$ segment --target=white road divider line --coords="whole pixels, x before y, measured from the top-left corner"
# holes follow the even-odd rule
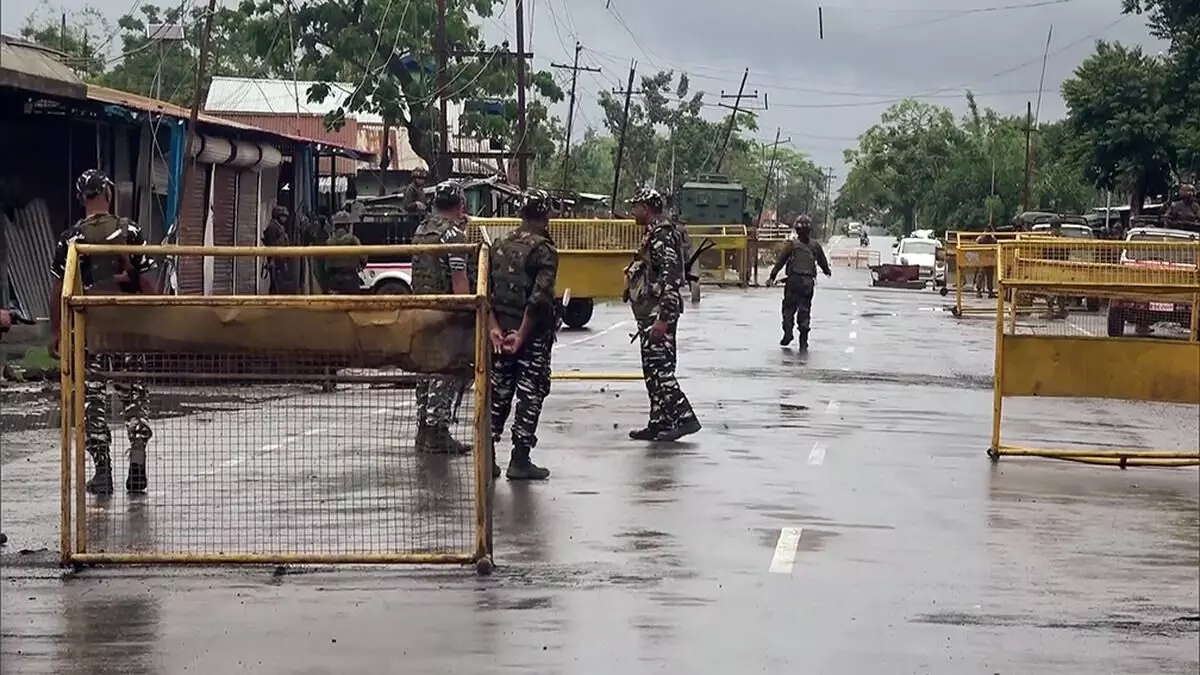
[[[775,551],[768,572],[779,574],[792,574],[802,533],[802,528],[796,527],[785,527],[781,530]]]
[[[826,453],[826,447],[819,442],[815,442],[808,457],[808,464],[814,466],[819,466],[823,463]]]
[[[853,340],[857,338],[857,332],[853,331],[852,330],[849,334],[849,339]]]
[[[574,345],[580,344],[600,337],[627,324],[631,323],[631,320],[623,320],[599,331],[566,343],[558,343],[553,346],[552,350],[556,350],[563,346]]]
[[[830,400],[827,406],[826,411],[828,413],[832,413],[837,411],[839,407],[839,403],[835,398],[834,400]]]
[[[262,446],[256,450],[234,459],[228,460],[222,464],[222,468],[230,468],[240,465],[253,458],[276,451],[293,442],[307,437],[311,437],[325,432],[326,430],[322,428],[313,428],[300,433],[288,436],[283,439],[278,443],[268,444]],[[209,476],[214,475],[219,471],[216,469],[202,473],[201,476]]]
[[[845,349],[845,353],[850,354],[854,352],[856,348],[852,345],[850,346],[849,346]]]

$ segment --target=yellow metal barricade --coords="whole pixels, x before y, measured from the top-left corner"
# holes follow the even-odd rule
[[[560,298],[568,287],[573,297],[599,300],[620,298],[624,290],[624,269],[641,247],[643,229],[631,220],[569,219],[551,219],[550,234],[554,240],[559,254],[559,266],[556,291]],[[471,218],[467,234],[468,241],[481,242],[485,234],[493,241],[500,239],[520,224],[520,220],[509,218]]]
[[[61,560],[66,564],[393,564],[475,564],[481,574],[492,569],[491,456],[487,276],[488,248],[479,246],[131,247],[76,244],[70,248],[61,300],[62,422]],[[407,255],[456,251],[478,259],[474,295],[376,295],[272,296],[234,295],[90,295],[82,290],[77,266],[82,255],[123,254],[179,257],[182,269],[232,270],[238,258]],[[126,444],[116,422],[105,424],[110,384],[124,414],[138,424],[147,417],[153,434],[147,449],[149,493],[128,495],[122,486]],[[88,452],[103,444],[104,427],[111,425],[115,491],[111,495],[87,493]],[[418,425],[419,408],[434,404],[432,391],[471,391],[455,405],[454,420],[440,435]]]
[[[743,225],[712,225],[688,224],[687,228],[693,250],[706,240],[711,240],[713,244],[709,252],[700,256],[695,271],[701,279],[701,283],[719,286],[728,285],[747,286],[751,281],[751,261],[748,229]],[[735,272],[735,278],[731,279],[729,273],[730,268]],[[710,264],[715,259],[716,265]]]
[[[1009,241],[999,245],[999,292],[995,307],[996,339],[993,426],[989,456],[1034,456],[1110,465],[1182,466],[1200,464],[1200,450],[1192,447],[1181,450],[1025,448],[1001,443],[1003,400],[1007,397],[1047,397],[1098,398],[1200,405],[1200,274],[1196,266],[1200,243],[1092,241],[1058,240],[1049,248],[1044,240]],[[1068,315],[1060,320],[1021,319],[1015,310],[1023,295],[1102,297],[1110,301],[1104,327],[1090,328],[1084,319]],[[1138,325],[1140,336],[1124,335],[1129,323]],[[1090,249],[1093,261],[1079,259]],[[1162,332],[1150,338],[1151,327]]]

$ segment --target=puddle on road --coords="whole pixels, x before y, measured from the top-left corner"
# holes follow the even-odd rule
[[[206,412],[229,412],[239,410],[251,405],[280,399],[295,395],[296,391],[263,392],[261,387],[256,387],[253,392],[248,387],[245,392],[231,393],[227,392],[217,393],[194,391],[151,391],[151,419],[164,419]],[[41,385],[0,389],[0,433],[7,433],[56,428],[60,425],[60,401],[58,389]],[[118,422],[119,402],[110,401],[113,424]]]

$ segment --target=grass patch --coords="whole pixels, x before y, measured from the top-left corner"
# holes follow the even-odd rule
[[[16,365],[27,372],[36,372],[40,373],[57,371],[59,364],[58,360],[50,356],[46,347],[36,347],[26,351],[23,357],[15,361]]]

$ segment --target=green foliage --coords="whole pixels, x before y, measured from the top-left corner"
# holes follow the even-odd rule
[[[404,4],[379,0],[335,0],[297,5],[287,0],[243,0],[237,11],[253,39],[248,41],[256,57],[279,69],[291,68],[298,78],[318,81],[308,92],[309,101],[320,102],[334,94],[330,83],[349,82],[356,86],[326,121],[336,127],[348,113],[364,111],[378,113],[389,123],[406,128],[412,148],[433,167],[437,145],[439,87],[436,75],[435,42],[436,0],[413,0]],[[518,61],[504,49],[484,44],[477,21],[491,17],[500,0],[447,0],[446,34],[452,49],[482,52],[481,56],[450,60],[445,93],[452,102],[483,99],[503,103],[503,114],[465,113],[459,121],[462,134],[500,140],[508,149],[518,145],[514,96]],[[552,126],[546,123],[545,106],[530,105],[526,149],[547,148],[554,142]],[[531,94],[559,102],[564,96],[548,72],[530,73]]]

